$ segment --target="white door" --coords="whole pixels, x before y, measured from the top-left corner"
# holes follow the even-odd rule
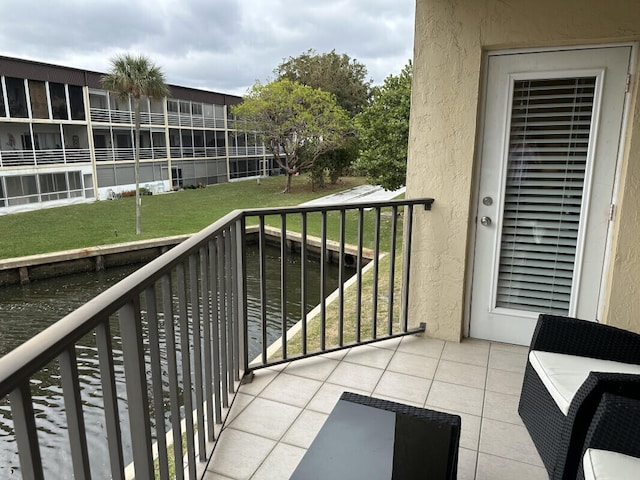
[[[631,46],[535,53],[496,55],[489,57],[477,212],[470,322],[470,336],[525,345],[529,344],[539,313],[551,313],[595,320],[600,297],[614,182],[631,52]]]

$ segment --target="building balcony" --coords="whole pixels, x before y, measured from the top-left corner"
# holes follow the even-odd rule
[[[92,122],[105,123],[129,124],[133,125],[135,121],[135,117],[132,111],[126,110],[117,110],[92,107],[90,110],[90,114]],[[164,113],[150,112],[141,112],[140,119],[141,125],[165,125],[165,120]]]
[[[95,153],[96,161],[99,162],[127,161],[134,161],[134,148],[96,148]],[[165,160],[167,157],[167,151],[166,147],[159,146],[161,147],[150,147],[140,148],[139,153],[139,158],[142,160],[150,160],[154,159]]]
[[[0,167],[19,167],[42,166],[56,164],[91,163],[90,149],[86,148],[71,148],[69,149],[55,149],[33,150],[4,150],[0,152]]]
[[[548,478],[538,454],[517,413],[517,408],[527,353],[526,347],[470,339],[458,344],[432,339],[420,335],[394,339],[310,358],[256,372],[252,382],[241,386],[230,409],[215,451],[203,478],[207,480],[222,479],[286,479],[291,475],[330,413],[343,391],[348,391],[410,405],[459,415],[462,420],[458,465],[458,480],[476,479],[509,480],[516,478],[531,480]]]
[[[171,478],[170,470],[184,471],[184,478],[225,479],[288,478],[344,390],[457,414],[463,418],[458,478],[546,478],[544,469],[515,411],[527,352],[520,347],[474,340],[449,343],[424,337],[424,319],[408,319],[408,301],[420,292],[409,292],[412,226],[415,215],[428,215],[432,199],[410,199],[336,206],[313,206],[235,211],[188,239],[0,359],[0,398],[4,424],[11,424],[22,478],[41,478],[51,464],[50,450],[41,445],[43,429],[36,401],[52,394],[65,400],[56,423],[63,423],[68,454],[56,453],[55,466],[80,478],[104,474],[111,478],[153,478]],[[304,309],[293,327],[288,323],[287,310],[290,300],[307,306],[308,281],[307,262],[312,256],[320,259],[320,304],[313,310]],[[267,297],[266,243],[269,238],[278,245],[280,265],[292,256],[300,277],[293,278],[282,266],[276,280],[281,299]],[[340,286],[332,294],[326,290],[326,265],[330,260],[338,264]],[[99,366],[99,389],[85,385],[87,362]],[[282,321],[267,324],[267,302],[279,301]],[[247,283],[257,281],[258,303],[248,301]],[[101,424],[99,438],[88,438],[88,417],[92,430]],[[96,458],[94,443],[103,440],[105,452]],[[355,267],[355,275],[346,281],[346,265]],[[250,258],[246,250],[254,242],[258,255]],[[98,352],[94,361],[85,357],[88,347]],[[43,385],[41,372],[47,373],[54,385]],[[297,298],[290,298],[293,283],[300,287]],[[94,418],[96,401],[102,406]]]

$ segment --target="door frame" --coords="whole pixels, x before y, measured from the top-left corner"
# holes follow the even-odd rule
[[[639,42],[616,42],[614,43],[590,44],[575,46],[563,46],[539,48],[526,48],[491,50],[484,51],[482,56],[479,88],[477,117],[473,163],[473,178],[471,188],[472,195],[468,223],[468,253],[465,264],[465,273],[463,327],[463,337],[468,339],[470,332],[471,308],[477,225],[477,217],[479,209],[479,195],[482,154],[485,125],[484,120],[487,107],[488,63],[491,56],[584,50],[602,48],[627,47],[631,48],[629,72],[637,72]],[[615,168],[612,195],[612,218],[607,229],[604,262],[599,290],[596,321],[601,321],[605,304],[609,272],[611,264],[611,248],[613,241],[614,226],[617,216],[617,200],[619,196],[620,179],[628,133],[628,127],[630,119],[631,100],[633,82],[630,78],[624,101],[618,151],[615,161]]]

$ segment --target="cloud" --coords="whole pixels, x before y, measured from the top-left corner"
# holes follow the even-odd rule
[[[110,58],[120,52],[143,53],[161,67],[170,83],[242,95],[256,80],[267,81],[273,78],[273,70],[286,58],[299,55],[311,48],[320,53],[335,50],[358,60],[367,67],[370,78],[379,85],[388,74],[397,74],[412,55],[414,6],[413,0],[313,0],[104,0],[100,2],[88,2],[81,0],[61,0],[45,2],[34,0],[15,2],[0,18],[0,54],[99,71],[108,71]]]

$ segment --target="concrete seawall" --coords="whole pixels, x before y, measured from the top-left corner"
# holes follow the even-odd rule
[[[189,237],[189,235],[181,235],[156,239],[93,247],[0,260],[0,286],[20,283],[25,284],[33,280],[39,280],[74,273],[97,271],[116,266],[148,262],[160,255]]]
[[[61,276],[66,274],[98,271],[112,267],[149,262],[191,236],[189,234],[155,239],[86,248],[0,260],[0,287],[15,284],[26,284],[31,281]],[[288,252],[300,252],[301,234],[288,231],[286,235]],[[307,250],[310,257],[320,257],[321,241],[318,237],[307,236]],[[327,240],[327,261],[331,263],[339,263],[339,243]],[[265,231],[266,242],[272,245],[280,245],[281,230],[266,226]],[[357,247],[352,245],[344,245],[345,265],[354,266],[357,255]],[[258,242],[258,226],[249,226],[247,230],[247,244],[254,244]],[[366,264],[373,258],[373,250],[364,248],[362,253]]]

